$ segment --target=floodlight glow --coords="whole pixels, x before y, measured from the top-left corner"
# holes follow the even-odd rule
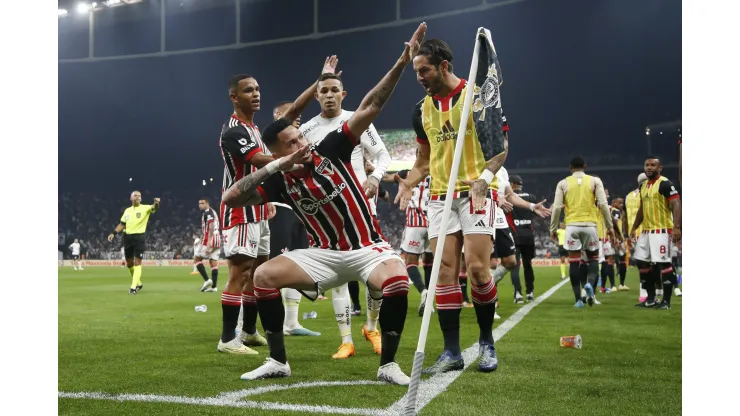
[[[68,14],[67,10],[63,9],[58,9],[58,16],[64,16]]]
[[[89,12],[90,8],[91,8],[89,4],[81,3],[80,2],[77,6],[77,9],[78,13],[85,13]]]

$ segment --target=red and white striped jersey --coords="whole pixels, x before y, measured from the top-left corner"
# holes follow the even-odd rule
[[[406,209],[406,227],[428,227],[428,222],[427,215],[430,197],[430,184],[431,178],[429,175],[412,190],[412,196]],[[402,170],[397,173],[401,178],[405,179],[408,173],[408,170]]]
[[[217,248],[221,247],[221,237],[219,217],[213,208],[209,207],[203,213],[201,220],[201,227],[203,238],[201,244],[208,247]],[[213,222],[213,232],[210,231],[210,226]]]
[[[311,145],[313,164],[307,164],[303,170],[273,174],[257,189],[265,202],[282,202],[291,205],[294,212],[306,227],[311,247],[342,251],[355,250],[385,241],[381,233],[379,224],[372,216],[369,203],[358,180],[353,171],[351,163],[351,154],[358,142],[358,138],[353,137],[346,123]]]
[[[230,119],[223,125],[220,140],[221,153],[225,164],[222,189],[222,193],[232,186],[233,184],[247,175],[256,172],[257,168],[250,163],[251,158],[256,154],[264,151],[264,147],[259,129],[254,124],[242,122],[233,114]],[[239,208],[229,208],[221,201],[220,210],[220,219],[223,229],[229,229],[239,224],[259,222],[267,218],[267,205],[248,206]]]

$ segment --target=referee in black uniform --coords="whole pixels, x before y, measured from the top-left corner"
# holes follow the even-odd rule
[[[533,213],[530,209],[519,208],[515,206],[510,213],[513,232],[516,246],[517,266],[511,270],[512,280],[519,280],[519,265],[523,263],[525,281],[526,299],[529,303],[534,300],[534,283],[535,277],[532,265],[532,260],[535,256],[535,243],[533,223]],[[520,197],[530,203],[537,203],[536,197],[522,190],[523,181],[519,175],[510,175],[510,182],[512,190]]]
[[[156,212],[160,204],[160,198],[154,198],[154,203],[150,205],[141,204],[141,193],[138,191],[133,191],[130,197],[132,205],[125,210],[118,224],[115,229],[108,237],[108,241],[112,242],[116,234],[124,230],[124,252],[128,269],[132,277],[132,283],[128,294],[135,295],[144,287],[141,281],[141,260],[146,249],[145,240],[145,234],[149,218],[152,213]]]

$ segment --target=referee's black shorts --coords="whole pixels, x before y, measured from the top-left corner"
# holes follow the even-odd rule
[[[291,251],[308,248],[309,243],[307,233],[303,224],[291,209],[281,206],[275,205],[276,213],[274,217],[269,220],[270,234],[270,258],[276,257],[286,251]]]
[[[125,258],[128,259],[136,257],[137,258],[142,259],[145,251],[146,251],[145,234],[141,233],[142,234],[124,234],[123,240],[124,244],[124,250]]]
[[[569,252],[568,252],[563,245],[558,245],[558,252],[560,257],[569,257]]]

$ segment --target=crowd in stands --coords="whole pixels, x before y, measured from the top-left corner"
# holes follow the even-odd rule
[[[118,193],[61,193],[58,202],[60,243],[59,248],[67,259],[71,255],[67,248],[75,238],[79,238],[83,254],[89,259],[119,259],[122,243],[120,234],[111,244],[106,238],[119,222],[123,211],[130,203],[126,190]],[[210,197],[212,207],[218,211],[220,200],[220,186],[211,184],[209,186],[181,192],[156,192],[142,189],[143,204],[150,204],[154,197],[160,197],[162,201],[161,211],[152,216],[147,229],[147,258],[154,259],[192,258],[193,234],[200,230],[200,214],[197,201],[204,196]],[[406,215],[391,203],[397,192],[397,186],[384,184],[391,194],[391,202],[378,201],[378,217],[383,234],[396,249],[400,248]],[[566,176],[568,172],[536,173],[517,172],[517,168],[509,168],[510,174],[518,173],[524,181],[524,190],[537,196],[539,200],[547,199],[547,207],[553,202],[556,183]],[[640,171],[622,170],[600,171],[595,167],[588,172],[600,176],[612,197],[623,197],[637,186],[636,179]],[[549,252],[551,256],[556,256],[557,248],[548,235],[549,219],[537,219],[535,223],[537,256],[542,258]],[[664,175],[672,179],[677,176],[677,169],[664,169]]]

